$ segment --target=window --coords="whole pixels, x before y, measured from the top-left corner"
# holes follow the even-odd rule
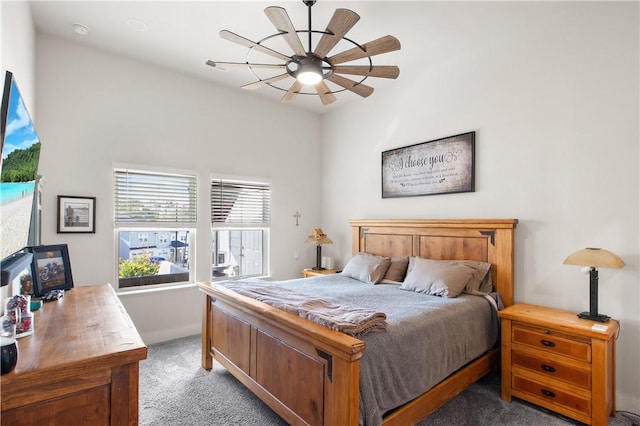
[[[233,277],[264,276],[268,274],[268,251],[270,216],[271,184],[263,181],[251,181],[239,179],[227,179],[213,178],[211,182],[211,211],[213,244],[212,255],[212,279],[227,279]]]
[[[194,230],[196,223],[196,190],[197,180],[195,175],[162,173],[125,169],[114,169],[114,206],[118,253],[118,278],[119,288],[123,288],[192,281],[192,262],[188,261],[194,254],[191,249],[195,246]]]
[[[148,234],[146,233],[138,233],[138,241],[139,245],[142,245],[148,243]]]

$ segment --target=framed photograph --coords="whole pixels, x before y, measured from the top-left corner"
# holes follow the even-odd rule
[[[457,135],[382,152],[382,198],[403,197],[466,192],[474,192],[475,158],[475,131]]]
[[[60,244],[58,245],[46,245],[29,247],[28,249],[33,255],[31,279],[35,296],[43,296],[47,291],[61,289],[65,290],[73,288],[73,282],[70,262],[69,259],[68,248],[66,244]]]
[[[95,233],[95,217],[96,197],[85,197],[67,196],[59,195],[58,198],[57,229],[57,233]]]

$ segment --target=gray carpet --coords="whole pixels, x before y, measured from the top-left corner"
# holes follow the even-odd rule
[[[200,368],[200,336],[196,335],[157,344],[149,345],[147,359],[140,363],[140,426],[219,425],[287,425],[281,419],[216,362],[210,373]],[[419,424],[419,426],[484,425],[519,425],[571,426],[581,424],[516,399],[509,403],[502,401],[499,395],[499,373],[492,373],[470,387]],[[609,426],[631,426],[635,423],[624,413],[609,420]],[[636,425],[639,419],[634,416]]]

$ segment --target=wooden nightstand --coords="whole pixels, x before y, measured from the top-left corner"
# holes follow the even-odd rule
[[[315,270],[308,268],[309,269],[304,269],[302,272],[303,278],[306,278],[314,276],[323,275],[327,275],[334,274],[338,273],[338,270],[334,269],[329,269]]]
[[[615,343],[620,325],[614,320],[602,323],[578,318],[575,313],[527,304],[515,304],[499,312],[501,320],[501,397],[508,402],[515,396],[590,425],[607,425],[608,416],[615,415]]]

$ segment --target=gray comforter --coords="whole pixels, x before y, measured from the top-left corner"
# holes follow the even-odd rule
[[[360,383],[360,423],[367,426],[377,426],[381,424],[383,415],[388,411],[398,407],[424,393],[452,373],[494,346],[498,336],[498,319],[494,309],[484,297],[464,294],[456,298],[450,299],[401,290],[398,285],[388,284],[371,285],[337,274],[278,282],[278,284],[290,289],[331,302],[384,312],[387,317],[386,332],[369,333],[361,338],[367,345],[361,362]]]

